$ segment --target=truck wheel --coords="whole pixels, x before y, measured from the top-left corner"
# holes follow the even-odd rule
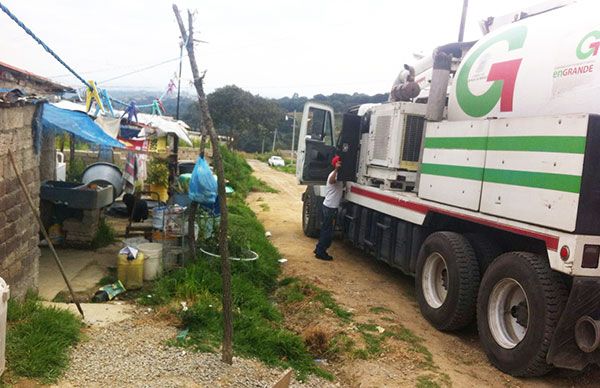
[[[491,262],[503,252],[499,244],[484,234],[476,233],[469,233],[464,235],[467,238],[473,249],[478,262],[480,274],[481,278]]]
[[[546,361],[546,357],[555,329],[568,297],[568,291],[559,274],[550,269],[547,259],[536,254],[521,252],[511,252],[502,255],[493,261],[485,273],[480,286],[477,305],[477,322],[480,339],[490,362],[503,372],[519,377],[542,376],[553,368]]]
[[[302,224],[304,234],[308,237],[315,238],[319,236],[318,213],[319,209],[317,197],[314,193],[312,187],[308,186],[303,196]]]
[[[419,254],[416,270],[416,289],[417,299],[423,316],[437,329],[443,331],[451,331],[465,327],[473,320],[479,283],[479,268],[473,249],[467,239],[458,233],[450,232],[437,232],[430,235],[424,242]]]

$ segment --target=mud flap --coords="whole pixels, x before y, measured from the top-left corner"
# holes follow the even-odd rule
[[[600,349],[590,353],[586,353],[579,349],[575,341],[575,324],[580,317],[584,315],[588,315],[596,319],[600,318],[600,279],[589,277],[574,277],[573,283],[567,304],[562,314],[552,340],[547,356],[547,362],[557,367],[578,370],[582,370],[587,365],[591,363],[600,363]]]

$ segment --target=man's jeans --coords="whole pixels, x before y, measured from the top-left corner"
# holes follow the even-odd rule
[[[330,246],[332,242],[334,229],[334,222],[337,213],[337,209],[330,208],[324,205],[322,207],[322,221],[319,240],[316,247],[316,254],[321,255],[325,255],[327,250]]]

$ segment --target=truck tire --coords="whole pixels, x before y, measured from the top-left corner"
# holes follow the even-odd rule
[[[547,259],[539,255],[523,252],[506,253],[495,259],[484,274],[479,290],[477,306],[477,323],[480,339],[490,362],[502,371],[517,377],[527,377],[540,376],[549,372],[553,368],[545,361],[551,340],[568,297],[568,291],[559,274],[551,269]]]
[[[304,233],[307,237],[318,238],[320,229],[318,223],[319,218],[317,212],[320,211],[319,204],[317,197],[314,193],[312,186],[308,186],[303,196],[302,224]]]
[[[475,316],[475,309],[480,276],[478,264],[472,247],[467,239],[460,234],[452,232],[437,232],[430,235],[424,242],[419,253],[416,270],[416,294],[422,315],[437,329],[441,331],[450,331],[460,329],[472,322]]]
[[[473,249],[478,262],[480,274],[481,278],[494,259],[502,254],[502,250],[499,244],[486,235],[479,233],[468,233],[464,235],[467,238]]]

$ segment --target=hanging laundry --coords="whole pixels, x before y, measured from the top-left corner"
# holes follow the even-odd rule
[[[176,85],[172,78],[167,86],[166,94],[169,95],[171,95],[174,91],[176,89]]]
[[[102,100],[99,94],[95,81],[91,80],[87,81],[91,87],[86,89],[86,112],[89,112],[92,102],[95,102],[98,107],[103,111],[104,111],[104,107],[102,103]]]
[[[164,108],[162,105],[162,102],[158,99],[157,99],[153,101],[152,106],[151,114],[162,116]]]
[[[146,154],[137,154],[137,179],[143,181],[147,180],[147,167],[148,155]],[[145,149],[147,149],[147,143],[148,142],[144,141],[145,145]]]
[[[99,116],[94,120],[97,125],[101,127],[105,133],[112,137],[116,139],[119,134],[120,127],[120,123],[121,119],[119,118],[115,118],[103,116]]]
[[[135,190],[136,172],[136,154],[130,151],[127,155],[123,176],[124,184],[124,189],[125,193],[129,194],[133,194]]]
[[[106,89],[100,89],[100,96],[102,103],[104,107],[113,118],[115,116],[111,100]],[[100,110],[100,108],[97,104],[95,114],[97,117]]]
[[[122,116],[120,117],[124,117],[127,113],[127,120],[131,122],[135,117],[135,122],[138,122],[138,118],[137,114],[139,110],[136,105],[135,101],[131,101],[130,103],[125,110]]]

